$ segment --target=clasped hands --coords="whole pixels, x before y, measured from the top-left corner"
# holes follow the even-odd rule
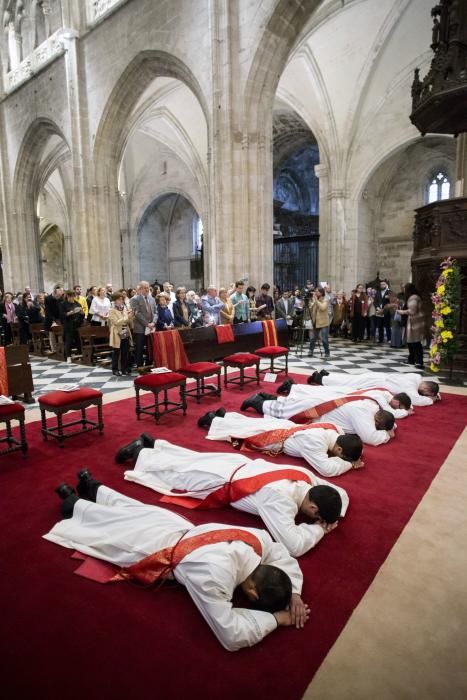
[[[294,626],[298,629],[302,628],[308,620],[310,616],[310,609],[308,605],[304,603],[299,594],[294,593],[292,595],[290,604],[286,610],[280,611],[274,613],[278,626]]]

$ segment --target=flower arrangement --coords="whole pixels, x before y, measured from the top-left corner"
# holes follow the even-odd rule
[[[438,372],[441,364],[449,362],[458,348],[458,343],[456,335],[459,325],[461,290],[461,273],[458,263],[448,256],[440,265],[441,272],[436,283],[436,291],[431,296],[434,307],[432,314],[433,321],[432,332],[432,337],[429,354],[431,371]]]

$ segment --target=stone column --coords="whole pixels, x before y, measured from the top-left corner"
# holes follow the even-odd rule
[[[328,197],[329,186],[328,169],[326,164],[316,164],[314,170],[319,182],[319,259],[318,274],[319,280],[315,281],[328,280],[329,276],[330,262],[329,258],[330,254],[330,240],[331,236],[330,223],[330,209]]]
[[[451,189],[451,197],[467,197],[467,133],[462,133],[457,138],[456,170],[456,180],[454,190],[454,194]]]

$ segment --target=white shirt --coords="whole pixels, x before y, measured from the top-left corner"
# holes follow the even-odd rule
[[[250,546],[241,541],[224,542],[202,546],[186,556],[173,571],[175,579],[185,586],[193,601],[221,644],[228,650],[233,651],[245,646],[252,646],[278,627],[274,616],[266,612],[233,607],[232,598],[235,588],[251,574],[260,563],[274,565],[285,571],[291,579],[293,592],[301,593],[303,577],[297,562],[288,553],[283,545],[274,542],[265,530],[241,527],[257,536],[262,545],[262,557],[258,556]],[[98,490],[96,503],[79,499],[75,504],[72,518],[59,521],[44,538],[55,543],[116,564],[127,566],[164,547],[174,545],[183,534],[189,531],[191,536],[232,526],[213,523],[198,526],[166,509],[143,504],[102,485]]]
[[[263,459],[251,460],[242,453],[202,453],[183,448],[163,440],[156,440],[153,449],[143,449],[139,454],[134,470],[125,472],[125,479],[141,484],[163,494],[174,495],[172,490],[183,491],[185,496],[203,499],[226,483],[238,467],[242,467],[233,477],[232,481],[268,472],[291,468],[302,472],[310,478],[311,483],[282,479],[264,486],[254,493],[231,503],[234,508],[260,517],[276,541],[281,542],[292,556],[300,556],[313,547],[323,538],[324,531],[320,524],[304,523],[296,525],[295,520],[302,503],[312,486],[331,484],[311,474],[306,468],[271,463]],[[342,497],[342,516],[347,510],[349,499],[346,490],[332,485]]]
[[[328,451],[333,448],[339,435],[345,432],[336,426],[335,430],[327,430],[320,428],[314,428],[297,432],[286,440],[284,444],[284,454],[304,459],[324,477],[333,477],[344,473],[352,468],[352,463],[337,456],[333,457],[328,457]],[[232,438],[246,438],[261,434],[269,430],[296,428],[298,425],[286,419],[279,419],[268,416],[260,418],[255,418],[236,413],[228,412],[223,418],[217,417],[212,421],[207,437],[210,440],[228,441]]]
[[[345,404],[324,414],[312,422],[332,422],[341,428],[347,433],[357,434],[365,443],[376,446],[388,442],[390,438],[389,433],[385,430],[377,430],[374,419],[375,414],[380,408],[379,404],[369,399],[363,399]],[[318,405],[326,401],[340,397],[343,394],[332,387],[301,385],[293,384],[288,396],[279,398],[273,401],[265,401],[263,405],[264,414],[282,418],[289,418],[303,411]]]
[[[97,296],[93,298],[89,312],[92,316],[91,320],[94,321],[99,322],[102,326],[106,325],[106,321],[97,314],[107,315],[111,307],[111,301],[106,297],[102,299]]]

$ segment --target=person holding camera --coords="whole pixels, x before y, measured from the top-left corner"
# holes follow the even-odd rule
[[[326,358],[330,358],[329,343],[329,316],[328,311],[329,303],[326,298],[324,289],[319,287],[314,290],[311,298],[310,307],[311,315],[313,326],[312,336],[310,342],[310,347],[309,356],[313,356],[316,341],[321,338]]]

